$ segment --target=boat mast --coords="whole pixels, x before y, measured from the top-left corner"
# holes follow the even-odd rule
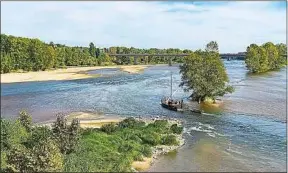
[[[171,90],[170,97],[172,101],[172,70],[171,72]]]

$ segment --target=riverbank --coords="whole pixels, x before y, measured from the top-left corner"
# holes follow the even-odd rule
[[[105,116],[105,115],[93,112],[73,112],[66,116],[69,125],[73,118],[75,118],[79,119],[80,123],[80,127],[84,128],[101,128],[103,125],[112,123],[116,124],[125,119],[125,117],[113,116]],[[173,134],[175,135],[178,142],[179,142],[178,145],[171,145],[173,146],[165,145],[157,145],[153,147],[152,148],[152,153],[151,157],[143,157],[143,161],[133,161],[131,165],[133,171],[137,172],[140,171],[145,171],[149,169],[151,165],[155,162],[159,156],[176,150],[185,144],[185,142],[183,136],[183,132],[180,134]],[[143,121],[147,125],[153,123],[157,120],[168,120],[168,124],[169,128],[172,124],[176,124],[182,126],[182,122],[179,120],[174,118],[170,118],[157,116],[158,117],[150,118],[135,118],[135,119]],[[37,124],[42,126],[42,125],[50,127],[52,126],[53,122],[44,122],[42,123]]]
[[[185,144],[185,141],[183,137],[183,131],[181,134],[175,135],[177,139],[178,143],[179,141],[178,145],[169,146],[167,145],[158,145],[154,147],[152,147],[152,156],[148,158],[148,157],[143,158],[143,161],[133,161],[132,165],[132,169],[136,172],[140,172],[147,171],[155,161],[156,160],[157,160],[160,155],[167,154],[178,149]],[[157,116],[156,118],[142,118],[141,120],[148,124],[155,122],[157,120],[167,120],[170,127],[172,124],[176,124],[181,126],[184,124],[179,120],[174,118],[170,118],[162,117]]]
[[[61,69],[42,71],[33,72],[13,73],[9,73],[1,74],[1,83],[10,83],[23,82],[44,81],[48,81],[57,80],[55,81],[64,80],[82,79],[94,77],[98,77],[98,75],[88,74],[88,70],[89,71],[106,68],[120,68],[120,70],[130,73],[138,73],[142,71],[149,66],[147,65],[128,65],[120,66],[114,65],[116,66],[105,66],[83,67],[69,67],[65,69]]]
[[[170,146],[164,145],[158,145],[152,148],[152,156],[148,158],[147,157],[143,158],[143,161],[133,161],[132,165],[132,169],[136,171],[134,172],[141,172],[146,171],[154,164],[155,160],[157,160],[160,155],[168,154],[169,153],[174,151],[178,149],[185,144],[185,141],[182,135],[184,134],[179,134],[181,135],[176,135],[177,140],[179,141],[179,145]]]

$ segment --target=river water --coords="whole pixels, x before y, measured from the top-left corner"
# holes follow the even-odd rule
[[[184,98],[188,96],[178,85],[181,79],[178,66],[154,66],[147,68],[142,74],[130,74],[122,72],[118,69],[106,69],[90,72],[101,74],[101,77],[88,79],[65,81],[32,82],[8,84],[1,84],[1,116],[7,118],[14,118],[20,110],[24,108],[30,112],[35,122],[46,121],[53,119],[55,114],[60,112],[87,111],[101,112],[107,115],[134,116],[157,116],[176,117],[184,120],[184,136],[186,141],[185,145],[175,152],[159,157],[148,171],[173,171],[222,171],[286,171],[286,98],[286,69],[261,75],[251,75],[247,73],[244,61],[224,61],[231,83],[237,89],[234,93],[223,97],[224,105],[216,110],[201,106],[207,114],[200,116],[196,114],[172,112],[161,107],[160,102],[161,98],[170,94],[170,75],[172,71],[174,98]]]

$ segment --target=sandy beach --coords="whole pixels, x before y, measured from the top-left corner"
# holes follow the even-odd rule
[[[83,67],[71,67],[64,69],[60,69],[43,71],[31,72],[15,73],[11,73],[1,74],[1,83],[9,83],[24,82],[41,81],[62,80],[84,79],[85,78],[97,77],[97,75],[91,75],[87,73],[88,71],[106,68],[120,68],[120,70],[130,73],[137,73],[143,71],[146,67],[147,69],[148,65],[134,65],[118,66],[114,65],[116,66],[105,66]]]

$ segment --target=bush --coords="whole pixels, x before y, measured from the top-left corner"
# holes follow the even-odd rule
[[[52,133],[50,129],[47,127],[35,127],[32,129],[32,133],[31,135],[28,139],[24,144],[26,147],[31,148],[40,142],[52,137]]]
[[[132,152],[133,158],[133,160],[136,161],[143,161],[144,159],[143,160],[143,156],[140,152],[136,151],[134,151]]]
[[[140,152],[146,157],[151,157],[152,155],[152,150],[150,146],[146,144],[142,146]]]
[[[178,142],[175,136],[173,135],[165,135],[167,136],[163,136],[161,140],[162,144],[165,145],[178,145]]]
[[[162,128],[167,127],[168,123],[168,121],[166,120],[156,120],[153,124],[157,127],[158,127]]]
[[[170,131],[171,129],[172,133],[177,134],[181,134],[183,130],[183,127],[176,125],[178,124],[174,124],[170,127]]]
[[[65,116],[62,114],[58,114],[56,120],[53,125],[52,128],[53,136],[59,146],[60,149],[62,154],[68,154],[74,151],[79,139],[80,131],[80,124],[78,119],[73,119],[70,126],[67,124],[67,120]]]
[[[140,137],[142,140],[144,144],[148,144],[154,146],[160,144],[161,140],[161,139],[160,135],[154,132],[149,131],[147,132],[143,132],[145,133],[140,136]]]
[[[147,128],[147,129],[152,130],[158,133],[165,133],[169,130],[168,127],[168,121],[166,120],[156,120],[155,122],[148,125]]]
[[[26,132],[28,131],[22,125],[19,120],[13,121],[9,120],[5,120],[1,119],[1,151],[6,150],[10,150],[13,146],[18,145],[20,145],[28,139],[29,135],[30,134]]]
[[[131,143],[125,143],[119,147],[118,150],[120,153],[124,153],[132,151],[134,147]]]
[[[142,127],[146,124],[142,121],[138,121],[134,119],[136,118],[130,117],[128,118],[127,118],[122,121],[118,124],[118,127],[123,128],[137,128]]]
[[[32,117],[26,112],[28,111],[23,110],[21,112],[20,110],[19,117],[20,118],[18,118],[23,127],[25,127],[28,132],[30,132],[32,127]]]
[[[100,130],[108,134],[110,134],[116,131],[117,130],[117,126],[113,123],[108,123],[110,124],[106,124],[101,127]]]

